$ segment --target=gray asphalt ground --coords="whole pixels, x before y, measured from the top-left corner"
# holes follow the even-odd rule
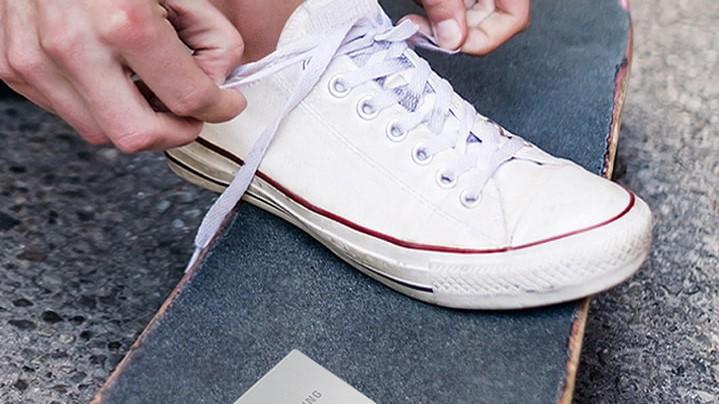
[[[85,402],[92,396],[179,279],[190,250],[192,233],[213,196],[177,180],[157,154],[123,156],[110,149],[85,146],[65,125],[25,103],[0,101],[0,302],[0,403],[48,403]],[[719,160],[719,28],[719,3],[714,0],[686,0],[670,2],[634,2],[635,57],[620,144],[617,178],[648,200],[656,215],[655,243],[651,258],[638,275],[629,282],[595,299],[592,303],[575,397],[578,403],[719,403]]]

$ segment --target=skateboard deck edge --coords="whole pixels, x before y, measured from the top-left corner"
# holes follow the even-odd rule
[[[613,176],[618,147],[622,114],[628,86],[633,53],[633,27],[631,18],[629,0],[618,0],[623,8],[627,11],[629,20],[629,29],[625,57],[618,69],[615,78],[615,89],[612,119],[607,140],[607,151],[605,155],[604,176],[610,180]],[[573,397],[576,380],[576,375],[578,371],[585,328],[591,301],[591,297],[587,297],[580,302],[580,306],[577,312],[568,341],[568,357],[566,377],[558,404],[571,404]]]
[[[92,399],[91,404],[99,404],[104,402],[105,395],[113,385],[123,372],[132,359],[135,353],[141,349],[146,338],[159,323],[163,316],[181,294],[185,287],[194,276],[202,265],[213,245],[224,231],[227,224],[226,222],[217,232],[210,243],[209,247],[202,251],[199,256],[187,270],[178,283],[171,291],[165,299],[157,311],[130,347],[121,360],[115,367],[101,387]]]

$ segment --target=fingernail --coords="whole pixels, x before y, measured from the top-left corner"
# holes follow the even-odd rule
[[[461,36],[461,32],[460,27],[457,21],[453,19],[447,19],[436,24],[434,28],[436,38],[441,46],[444,48],[454,50],[460,46]]]

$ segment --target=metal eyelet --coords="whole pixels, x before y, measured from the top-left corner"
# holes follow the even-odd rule
[[[455,186],[457,181],[457,176],[452,172],[448,170],[444,169],[437,170],[436,177],[435,177],[437,182],[440,187],[449,189]]]
[[[341,75],[337,75],[330,80],[328,84],[329,92],[334,96],[338,98],[343,98],[348,95],[351,89],[347,85],[343,80]]]
[[[370,120],[375,118],[379,113],[379,109],[371,103],[372,98],[371,96],[368,96],[361,98],[357,105],[357,112],[360,117],[366,120]]]
[[[470,191],[465,190],[461,192],[459,197],[461,204],[467,208],[472,208],[478,205],[481,200],[481,194]]]
[[[412,158],[414,162],[420,165],[428,165],[431,161],[433,156],[428,154],[426,148],[421,144],[417,144],[412,150]]]
[[[407,135],[407,131],[403,130],[396,121],[392,121],[387,125],[386,130],[386,134],[389,139],[394,142],[399,142],[405,139]]]

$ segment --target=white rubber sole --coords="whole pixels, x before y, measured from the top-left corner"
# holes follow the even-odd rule
[[[618,219],[594,229],[529,247],[501,252],[475,254],[431,251],[404,247],[351,228],[305,207],[257,175],[243,199],[290,222],[311,235],[352,266],[389,287],[414,298],[433,304],[450,307],[472,309],[515,309],[540,306],[569,301],[595,294],[617,285],[637,271],[649,252],[652,226],[651,214],[646,204],[637,197],[631,209]],[[220,193],[232,179],[239,163],[198,143],[167,152],[169,166],[178,175],[197,185]]]

